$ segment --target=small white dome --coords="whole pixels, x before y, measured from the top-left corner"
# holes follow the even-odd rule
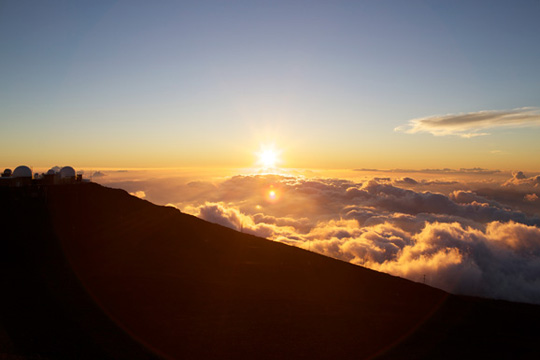
[[[74,169],[70,166],[66,166],[61,169],[59,174],[61,179],[68,178],[74,178],[76,175],[76,173]]]
[[[56,173],[56,171],[52,168],[48,170],[46,174],[49,175],[55,175]]]
[[[61,169],[59,166],[55,166],[50,169],[54,171],[54,173],[59,173]]]
[[[32,171],[29,167],[22,165],[23,166],[18,166],[13,172],[12,177],[17,178],[32,178]]]

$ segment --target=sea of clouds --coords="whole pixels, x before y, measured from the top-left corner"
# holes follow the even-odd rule
[[[241,175],[201,180],[194,177],[157,177],[147,176],[130,179],[128,171],[121,179],[103,171],[95,180],[106,185],[123,188],[135,195],[159,204],[167,204],[211,222],[241,231],[310,250],[352,263],[431,285],[454,293],[534,303],[540,303],[540,176],[529,176],[519,171],[499,181],[487,178],[493,173],[476,169],[451,172],[446,170],[432,171],[428,179],[413,173],[408,176],[396,176],[392,171],[385,176],[364,176],[361,180],[316,176],[263,174]]]

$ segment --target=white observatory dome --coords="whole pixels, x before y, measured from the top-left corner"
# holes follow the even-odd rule
[[[48,170],[46,174],[49,175],[55,175],[56,173],[56,171],[52,168]]]
[[[75,170],[70,166],[66,166],[62,168],[59,173],[61,179],[70,178],[74,178],[76,175]]]
[[[13,171],[12,176],[14,178],[32,178],[32,171],[29,167],[22,165],[23,166],[19,166]]]

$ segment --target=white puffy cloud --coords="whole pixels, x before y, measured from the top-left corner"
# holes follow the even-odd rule
[[[229,208],[219,204],[208,203],[199,208],[199,212],[197,215],[201,218],[208,221],[215,223],[237,230],[241,230],[244,220],[247,218],[234,208]]]
[[[531,107],[508,110],[493,110],[456,114],[440,115],[414,119],[410,120],[407,125],[396,128],[395,130],[411,134],[426,132],[436,136],[442,136],[453,135],[465,138],[470,138],[479,136],[490,135],[482,130],[505,127],[507,128],[526,127],[536,127],[540,126],[540,109]]]
[[[449,223],[425,222],[422,229],[417,232],[408,232],[392,224],[386,223],[361,228],[349,237],[332,237],[314,240],[309,247],[313,250],[360,265],[417,281],[423,281],[425,277],[427,283],[451,292],[472,295],[538,303],[540,302],[540,260],[539,243],[540,231],[538,227],[510,222],[491,222],[482,230],[464,226],[457,222]]]

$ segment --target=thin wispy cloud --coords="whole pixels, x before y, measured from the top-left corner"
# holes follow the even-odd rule
[[[413,119],[406,125],[395,128],[395,131],[404,132],[408,134],[425,133],[429,133],[436,136],[458,136],[464,138],[471,138],[481,136],[490,135],[486,130],[497,128],[511,128],[534,127],[540,127],[540,109],[536,107],[526,107],[509,110],[495,110],[433,116],[421,118]]]
[[[478,167],[468,168],[452,169],[448,168],[436,169],[431,169],[427,168],[418,170],[419,169],[409,169],[405,168],[401,169],[400,168],[394,169],[387,169],[361,168],[353,169],[353,171],[361,172],[376,173],[382,173],[386,172],[391,173],[415,173],[438,174],[484,174],[484,175],[500,173],[500,170],[486,169]]]

